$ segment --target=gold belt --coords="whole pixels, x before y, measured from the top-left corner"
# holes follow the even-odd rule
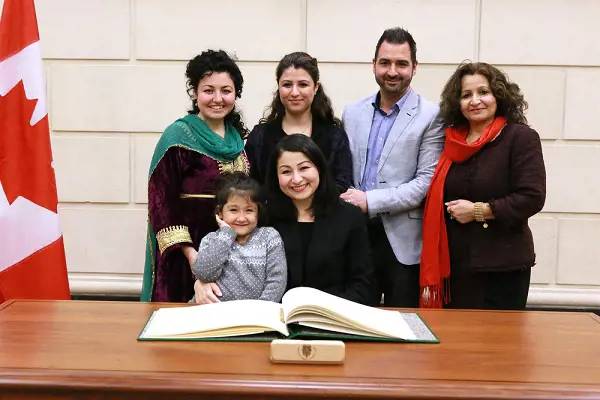
[[[180,193],[179,198],[180,196],[180,199],[196,198],[207,199],[214,199],[215,197],[215,195],[207,194],[196,194]]]

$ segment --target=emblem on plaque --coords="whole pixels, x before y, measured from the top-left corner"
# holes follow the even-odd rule
[[[299,346],[298,350],[299,352],[299,356],[304,360],[308,360],[312,359],[315,355],[316,351],[315,346],[311,344],[304,344],[300,346]]]

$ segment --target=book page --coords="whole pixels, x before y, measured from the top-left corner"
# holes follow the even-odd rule
[[[332,320],[326,317],[320,317],[316,315],[311,315],[303,312],[301,316],[295,315],[293,318],[298,325],[330,331],[335,332],[342,333],[365,336],[380,336],[363,330],[350,327],[345,323]]]
[[[380,336],[371,335],[367,334],[363,331],[341,326],[333,325],[329,323],[325,322],[299,322],[298,325],[329,331],[340,333],[356,335],[361,336],[372,336],[378,337]]]
[[[415,340],[416,336],[399,312],[375,308],[356,303],[321,291],[313,288],[298,287],[288,291],[283,297],[282,302],[286,323],[301,322],[306,319],[306,313],[315,314],[335,322],[330,327],[335,331],[335,325],[341,325],[353,330],[363,332],[367,336],[378,336],[411,340]],[[322,318],[307,318],[323,323]]]
[[[183,307],[161,308],[154,313],[140,337],[145,338],[194,337],[214,337],[233,336],[270,331],[277,331],[286,336],[290,335],[282,319],[282,310],[280,304],[261,300],[236,300],[227,302]]]

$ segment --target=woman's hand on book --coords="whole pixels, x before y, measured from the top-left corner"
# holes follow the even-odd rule
[[[196,280],[194,284],[195,300],[196,304],[205,304],[216,303],[220,302],[217,296],[222,296],[220,289],[216,283],[212,282],[201,282],[200,280]]]

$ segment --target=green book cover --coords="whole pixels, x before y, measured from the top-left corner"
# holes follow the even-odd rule
[[[386,338],[371,336],[356,335],[303,326],[295,323],[287,325],[290,335],[286,337],[279,332],[273,331],[249,335],[208,338],[179,337],[148,338],[143,336],[145,330],[154,315],[154,312],[149,318],[137,339],[139,341],[219,341],[242,342],[270,342],[276,339],[334,340],[369,342],[395,342],[418,343],[440,343],[439,339],[417,313],[410,313],[400,312],[400,313],[416,336],[416,339],[408,339]]]

